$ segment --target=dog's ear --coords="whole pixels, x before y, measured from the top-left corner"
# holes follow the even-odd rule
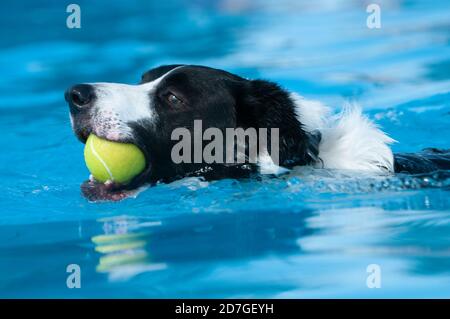
[[[304,131],[297,117],[295,104],[288,92],[275,83],[263,80],[245,80],[233,83],[236,97],[236,117],[237,127],[249,128],[248,127],[273,129],[274,128],[279,128],[279,163],[283,166],[306,165],[315,162],[318,156],[318,145],[320,141],[320,134],[310,133]]]

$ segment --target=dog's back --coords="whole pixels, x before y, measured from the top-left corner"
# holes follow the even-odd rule
[[[426,173],[441,170],[450,170],[450,149],[442,150],[434,148],[427,148],[417,153],[400,153],[394,154],[394,171],[397,173],[402,173],[415,174]]]

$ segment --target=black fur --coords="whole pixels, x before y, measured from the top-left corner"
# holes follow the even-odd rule
[[[191,164],[187,163],[175,164],[171,161],[170,152],[176,141],[170,141],[170,135],[174,129],[181,127],[189,128],[193,137],[193,124],[195,119],[201,119],[203,123],[203,130],[212,127],[221,129],[225,135],[225,128],[279,128],[280,143],[279,150],[279,159],[280,165],[288,167],[311,164],[317,157],[319,138],[306,133],[303,129],[295,114],[295,107],[287,92],[274,83],[260,80],[248,80],[224,71],[198,66],[186,66],[179,70],[175,70],[160,83],[159,88],[154,96],[154,104],[159,117],[157,123],[148,123],[144,122],[130,123],[133,128],[137,142],[149,155],[150,164],[153,168],[149,177],[150,181],[162,180],[166,181],[197,173],[214,178],[245,176],[256,168],[252,165],[209,164]],[[163,97],[168,91],[174,92],[184,100],[185,104],[176,110],[165,104]],[[156,68],[144,74],[142,82],[152,81],[179,65],[172,65]]]
[[[394,159],[394,169],[396,173],[419,174],[423,173],[427,173],[439,170],[450,170],[450,150],[441,150],[434,148],[427,148],[418,153],[403,153],[395,154]]]

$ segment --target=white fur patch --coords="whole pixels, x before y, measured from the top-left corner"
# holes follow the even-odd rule
[[[92,83],[95,88],[96,99],[92,117],[94,133],[113,140],[131,136],[131,130],[127,123],[139,120],[155,118],[155,113],[151,104],[149,95],[159,81],[156,83],[152,82],[141,85],[131,85],[112,83]]]
[[[321,130],[322,134],[322,140],[319,146],[319,156],[323,162],[324,168],[344,169],[377,172],[394,172],[394,162],[392,150],[388,145],[395,141],[378,128],[372,121],[362,114],[361,108],[354,106],[348,106],[338,115],[330,119],[328,127]]]
[[[150,118],[154,116],[153,112],[149,106],[149,95],[159,82],[157,79],[156,81],[140,85],[132,85],[113,83],[94,83],[97,98],[95,106],[99,112],[109,111],[119,114],[121,120],[125,122],[128,121],[135,121],[144,118]]]
[[[156,89],[161,80],[170,73],[182,66],[173,69],[163,75],[154,81],[138,85],[131,85],[115,83],[90,83],[95,89],[96,99],[92,116],[92,126],[95,134],[113,140],[131,137],[132,131],[128,124],[130,122],[134,122],[142,120],[149,120],[154,121],[157,115],[150,100],[150,96]]]
[[[302,124],[304,129],[310,132],[321,128],[325,126],[327,119],[331,113],[331,109],[322,103],[318,101],[312,100],[308,100],[301,96],[296,93],[291,93],[290,96],[294,102],[296,107],[295,113],[296,112],[298,118]]]
[[[259,155],[258,160],[259,172],[262,174],[271,174],[278,175],[286,172],[290,170],[283,167],[276,165],[273,160],[267,152],[266,150],[263,154]]]
[[[330,109],[319,102],[307,100],[295,95],[293,98],[296,103],[299,120],[307,131],[319,130],[322,134],[322,138],[319,148],[319,158],[323,161],[315,166],[332,169],[357,170],[371,172],[394,172],[393,153],[388,145],[395,141],[378,128],[372,121],[362,114],[361,108],[355,105],[349,105],[345,107],[341,113],[333,116],[329,116]]]

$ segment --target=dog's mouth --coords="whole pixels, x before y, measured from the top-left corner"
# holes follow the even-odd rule
[[[112,201],[120,201],[129,197],[133,197],[137,195],[145,183],[133,183],[134,186],[130,186],[130,184],[124,185],[118,184],[113,182],[103,183],[90,179],[82,183],[81,188],[82,193],[86,199],[93,202]],[[142,176],[145,173],[141,173]]]
[[[119,201],[129,197],[135,196],[139,191],[148,181],[152,170],[152,166],[150,162],[150,158],[148,150],[134,141],[128,138],[113,138],[109,137],[104,134],[96,134],[98,137],[115,142],[136,144],[142,151],[146,161],[146,165],[143,171],[136,176],[129,182],[125,184],[120,184],[113,181],[108,181],[104,183],[96,180],[91,176],[89,179],[82,183],[81,188],[82,194],[90,201],[96,202],[105,201]],[[79,140],[85,145],[89,136],[92,132],[86,129],[85,130],[77,131],[76,134]]]

